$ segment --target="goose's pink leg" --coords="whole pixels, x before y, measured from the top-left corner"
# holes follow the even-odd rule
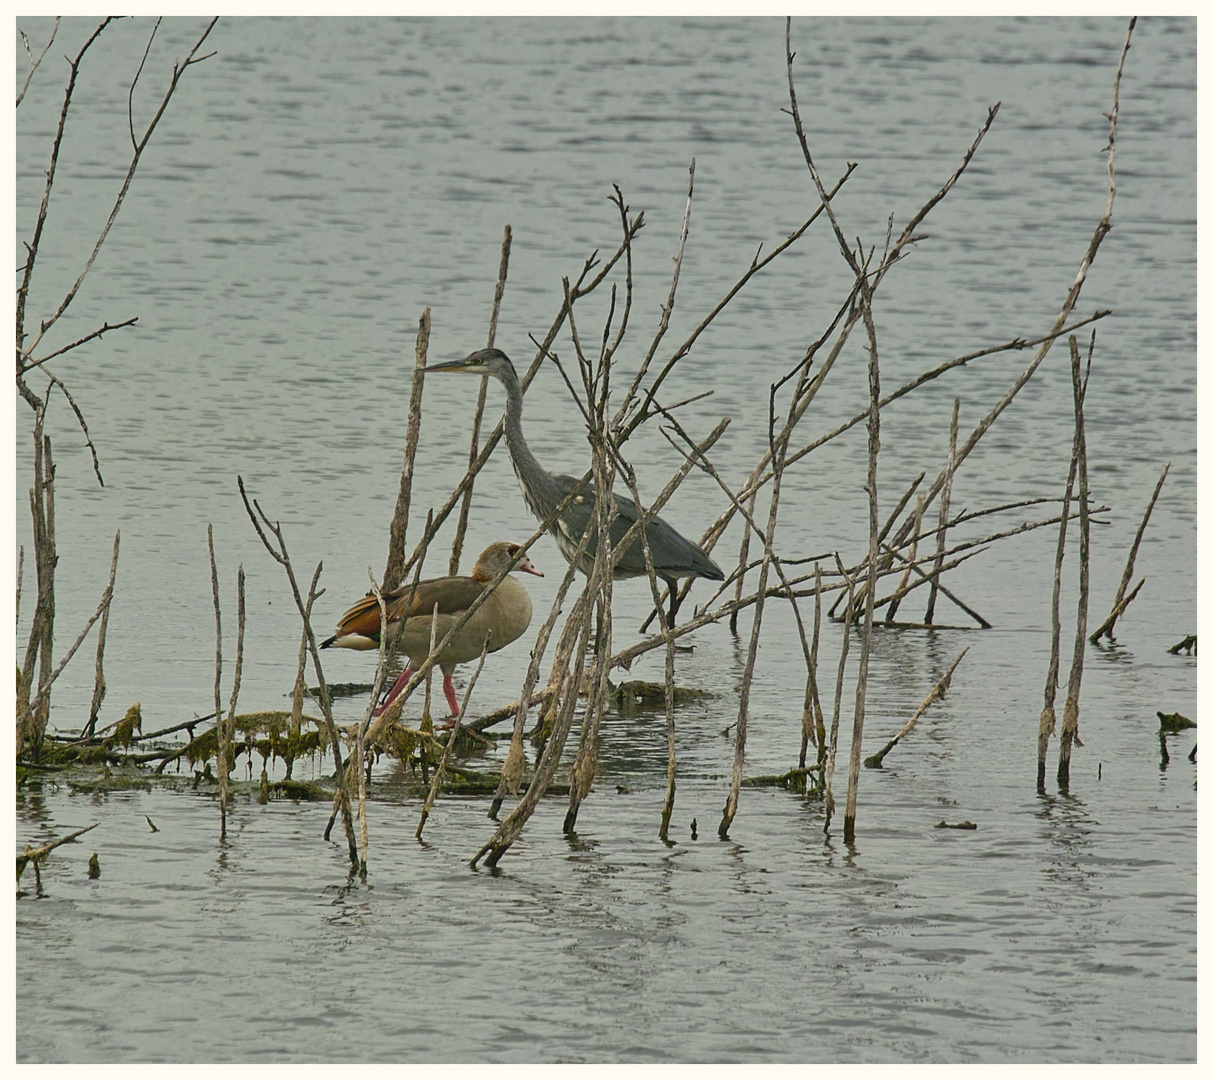
[[[458,700],[452,682],[452,676],[449,674],[444,674],[443,689],[453,717],[460,716],[460,709]]]
[[[412,674],[411,666],[407,666],[388,692],[381,703],[373,712],[373,716],[379,716],[392,704],[402,691]]]

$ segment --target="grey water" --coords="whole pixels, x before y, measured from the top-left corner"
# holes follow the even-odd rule
[[[728,840],[719,839],[751,618],[696,631],[677,678],[714,696],[679,710],[673,846],[657,839],[667,760],[661,713],[607,719],[596,786],[566,838],[563,799],[546,799],[495,873],[467,866],[493,829],[484,799],[442,798],[417,843],[418,803],[386,760],[370,785],[368,881],[350,880],[344,844],[323,842],[324,804],[237,801],[221,844],[213,790],[87,791],[53,774],[16,790],[17,849],[100,821],[80,843],[57,849],[16,905],[16,1052],[18,1061],[1194,1062],[1196,1058],[1196,732],[1159,740],[1157,710],[1196,718],[1196,658],[1166,651],[1196,628],[1196,21],[1147,18],[1137,24],[1121,87],[1113,227],[1092,267],[1074,318],[1100,311],[1086,408],[1092,496],[1091,627],[1105,617],[1154,481],[1172,463],[1135,566],[1146,582],[1109,643],[1086,648],[1080,732],[1068,791],[1035,786],[1036,733],[1048,661],[1054,527],[1000,541],[950,574],[947,584],[994,628],[880,631],[874,638],[863,753],[890,739],[966,645],[951,688],[877,770],[862,771],[854,846],[816,803],[778,789],[746,788]],[[640,365],[666,302],[695,159],[690,233],[662,359],[684,340],[751,264],[809,218],[817,202],[790,117],[781,19],[221,19],[166,110],[102,253],[41,353],[135,315],[139,321],[48,364],[85,414],[105,487],[65,398],[52,394],[58,548],[57,656],[97,606],[118,529],[122,551],[108,630],[104,724],[140,701],[145,732],[212,712],[215,643],[206,529],[213,524],[223,603],[224,703],[230,691],[237,566],[247,573],[248,613],[240,711],[280,708],[292,683],[300,629],[284,573],[261,548],[237,495],[236,475],[282,528],[300,578],[324,562],[314,624],[326,630],[383,569],[402,456],[417,320],[432,309],[431,360],[453,359],[485,344],[504,226],[514,237],[497,341],[521,366],[560,309],[562,281],[619,244],[612,184],[646,223],[634,244],[634,298],[617,386]],[[847,237],[880,248],[952,175],[995,102],[1002,107],[966,174],[918,230],[924,236],[879,289],[875,314],[885,390],[962,353],[1048,333],[1107,203],[1107,117],[1127,22],[1120,19],[880,19],[794,20],[795,80],[810,151],[827,186],[858,164],[834,204]],[[678,414],[697,437],[732,418],[712,458],[735,491],[766,447],[769,389],[826,329],[852,282],[823,219],[727,306],[669,380],[665,405],[711,390]],[[203,31],[202,19],[166,19],[130,95],[152,24],[140,18],[107,27],[82,64],[28,306],[32,326],[58,306],[102,227],[129,162],[128,94],[136,133],[154,114],[170,70]],[[1073,433],[1069,362],[1064,340],[957,473],[951,505],[972,509],[1063,492]],[[878,487],[883,515],[917,474],[944,466],[954,397],[963,439],[1029,362],[1029,350],[975,359],[884,410]],[[859,560],[867,537],[866,437],[860,424],[795,466],[784,487],[777,543],[783,558]],[[805,669],[791,609],[768,605],[750,704],[746,775],[784,773],[798,758]],[[96,24],[68,18],[16,114],[16,264],[23,263],[63,98],[67,64]],[[463,473],[474,382],[426,385],[410,537]],[[546,363],[528,394],[525,429],[547,467],[580,475],[590,460],[582,423],[557,371]],[[530,534],[534,526],[502,452],[475,488],[466,551]],[[867,355],[856,336],[802,424],[806,443],[867,407]],[[18,646],[31,609],[29,408],[15,402],[15,543],[27,547]],[[485,663],[471,712],[516,698],[540,616],[525,638]],[[78,731],[92,696],[92,638],[55,685],[52,725]],[[697,537],[727,504],[712,478],[694,473],[665,510],[668,521]],[[682,461],[652,424],[629,442],[643,492],[656,493]],[[648,591],[640,580],[615,587],[615,647],[635,642]],[[1078,540],[1070,532],[1062,601],[1062,696],[1073,650]],[[531,552],[547,577],[527,580],[539,615],[548,612],[565,564],[546,537]],[[368,655],[324,656],[329,681],[370,681]],[[609,303],[604,293],[578,307],[582,339],[596,349]],[[829,714],[842,632],[827,620],[820,653]],[[1028,506],[957,534],[973,538],[1054,512]],[[842,799],[855,689],[846,680],[836,789]],[[662,679],[660,650],[636,662],[632,678]],[[52,20],[17,20],[39,51]],[[741,536],[735,525],[715,551],[730,564]],[[445,573],[447,526],[426,568]],[[338,703],[343,724],[362,717],[357,697]],[[940,598],[948,625],[973,624]],[[29,65],[17,41],[16,87]]]

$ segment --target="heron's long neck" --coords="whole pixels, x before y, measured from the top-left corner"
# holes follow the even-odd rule
[[[523,393],[516,377],[501,379],[507,396],[504,426],[504,433],[512,464],[525,493],[529,483],[534,484],[537,478],[547,479],[548,475],[529,449],[522,431],[521,418],[523,407]]]

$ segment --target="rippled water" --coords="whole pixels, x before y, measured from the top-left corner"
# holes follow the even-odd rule
[[[562,837],[563,800],[546,801],[495,874],[465,865],[491,832],[483,799],[443,799],[416,843],[417,802],[385,765],[371,789],[369,884],[349,884],[344,847],[322,843],[326,807],[239,802],[223,847],[211,796],[158,789],[97,795],[55,778],[17,792],[17,842],[39,842],[98,820],[102,826],[49,859],[42,897],[17,902],[18,1060],[1195,1061],[1196,1049],[1196,779],[1189,732],[1160,760],[1156,710],[1195,715],[1196,660],[1164,651],[1196,628],[1195,21],[1146,19],[1137,26],[1122,88],[1114,226],[1086,283],[1078,315],[1103,308],[1087,405],[1093,495],[1111,507],[1094,533],[1092,623],[1104,616],[1149,493],[1165,461],[1173,465],[1136,564],[1146,583],[1110,645],[1088,651],[1070,794],[1035,794],[1035,734],[1047,661],[1052,530],[1002,543],[955,572],[952,587],[996,626],[992,631],[883,632],[874,643],[865,751],[889,738],[966,644],[950,693],[860,787],[857,845],[823,834],[821,807],[780,791],[746,788],[729,842],[718,841],[745,648],[720,627],[698,632],[678,678],[718,696],[679,712],[679,784],[670,849],[657,840],[666,753],[661,717],[613,718],[604,725],[600,777],[571,838]],[[231,649],[236,564],[248,573],[249,624],[241,708],[277,708],[292,679],[298,631],[284,577],[256,542],[235,490],[237,473],[284,528],[298,568],[325,565],[317,623],[325,628],[382,568],[399,467],[417,316],[432,307],[431,359],[451,359],[484,342],[504,224],[514,239],[498,342],[521,363],[559,308],[560,279],[618,241],[610,184],[647,219],[636,248],[634,330],[620,363],[633,371],[660,316],[694,157],[696,202],[667,348],[681,341],[748,265],[812,212],[811,186],[787,115],[782,21],[649,20],[224,20],[210,37],[216,55],[185,75],[96,267],[48,348],[133,314],[140,320],[55,367],[86,414],[107,485],[98,489],[68,408],[51,409],[58,470],[59,648],[95,607],[118,527],[123,550],[107,645],[107,723],[139,699],[146,731],[211,711],[214,643],[205,526],[213,522]],[[1048,330],[1104,207],[1106,122],[1123,20],[798,20],[793,27],[798,95],[816,162],[827,182],[860,163],[836,204],[846,229],[870,245],[901,226],[952,172],[995,101],[1002,110],[967,174],[922,228],[929,236],[883,284],[876,308],[886,388],[960,353]],[[738,485],[766,444],[767,389],[826,326],[850,282],[828,231],[819,225],[740,295],[677,371],[670,400],[713,388],[682,420],[694,432],[733,417],[715,459]],[[125,167],[127,90],[151,25],[139,20],[107,29],[84,65],[29,310],[43,318],[74,279]],[[961,469],[952,503],[973,508],[1062,490],[1069,447],[1070,374],[1060,346]],[[1018,352],[975,361],[883,414],[882,507],[917,473],[942,466],[953,396],[967,432],[1029,360]],[[805,461],[786,485],[778,543],[788,555],[858,554],[865,542],[864,435],[859,427]],[[784,772],[797,756],[803,671],[790,612],[770,608],[753,690],[746,773]],[[75,52],[92,24],[68,19],[17,116],[18,264],[62,96],[63,52]],[[466,386],[427,387],[412,529],[448,492],[466,460]],[[589,462],[581,427],[555,371],[545,368],[528,394],[527,432],[540,461],[572,472]],[[529,535],[533,526],[503,455],[476,491],[467,548]],[[854,342],[805,422],[807,442],[866,405],[864,355]],[[205,24],[171,19],[160,30],[134,100],[136,123],[151,114],[167,69]],[[710,478],[691,476],[666,513],[688,535],[703,531],[722,505]],[[529,637],[486,664],[476,696],[494,704],[516,696]],[[78,729],[93,691],[87,658],[56,684],[54,723]],[[655,430],[634,446],[643,490],[657,490],[678,463]],[[16,542],[28,544],[28,409],[17,403]],[[629,642],[646,608],[640,582],[616,589],[616,642]],[[534,552],[548,576],[528,585],[541,613],[553,598],[563,563],[547,539]],[[366,656],[331,659],[330,680],[369,679]],[[834,672],[841,633],[825,629],[822,670]],[[19,20],[39,48],[50,21]],[[633,674],[660,679],[661,660],[644,659]],[[976,822],[977,831],[935,830],[939,820]],[[606,309],[599,300],[580,316],[584,333]]]

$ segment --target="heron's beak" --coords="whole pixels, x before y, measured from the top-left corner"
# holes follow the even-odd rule
[[[431,366],[425,368],[426,373],[446,372],[467,373],[481,375],[488,374],[483,369],[471,367],[465,359],[461,359]]]

